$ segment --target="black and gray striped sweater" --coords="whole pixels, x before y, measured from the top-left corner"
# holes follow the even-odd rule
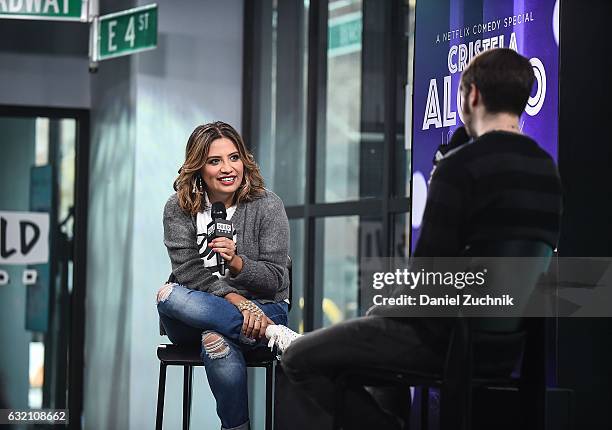
[[[467,245],[483,241],[490,241],[510,239],[527,239],[543,241],[555,247],[558,239],[562,206],[560,178],[554,160],[529,137],[515,133],[494,131],[485,134],[470,142],[449,152],[439,161],[431,179],[420,235],[413,255],[418,257],[429,256],[460,256]]]

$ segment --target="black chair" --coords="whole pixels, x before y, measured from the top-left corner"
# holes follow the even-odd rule
[[[519,428],[544,430],[545,420],[545,318],[459,318],[455,319],[442,373],[438,374],[419,373],[406,369],[349,369],[337,377],[337,405],[334,420],[334,429],[342,428],[344,413],[344,392],[350,386],[382,386],[419,387],[421,401],[421,429],[428,429],[429,400],[429,388],[438,388],[440,392],[440,429],[471,430],[472,392],[475,387],[499,387],[518,388],[524,425]],[[537,257],[529,270],[523,270],[520,276],[527,284],[533,290],[541,274],[547,270],[552,252],[550,246],[541,242],[516,240],[475,244],[466,252],[465,256],[510,257]],[[500,346],[508,351],[518,348],[518,355],[523,350],[520,377],[495,377],[475,372],[474,353],[483,344]],[[403,419],[410,419],[408,409]]]
[[[193,367],[204,365],[200,356],[200,346],[186,346],[170,344],[160,344],[157,349],[157,355],[160,361],[160,368],[156,417],[156,430],[162,430],[165,394],[166,370],[168,366],[183,366],[184,371],[183,380],[183,430],[188,430],[190,426],[190,421],[192,394]],[[258,349],[245,354],[246,367],[258,367],[266,369],[266,401],[265,430],[272,430],[274,384],[273,382],[277,360],[276,354],[266,349]],[[289,276],[289,310],[291,309],[292,287],[292,261],[288,256],[287,265]]]

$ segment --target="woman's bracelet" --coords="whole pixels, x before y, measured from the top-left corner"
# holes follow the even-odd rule
[[[247,310],[255,315],[256,322],[257,321],[261,319],[263,315],[263,311],[256,305],[251,301],[249,300],[244,300],[236,304],[236,306],[240,312]]]

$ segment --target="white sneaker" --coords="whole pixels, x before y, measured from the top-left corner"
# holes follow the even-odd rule
[[[292,330],[285,326],[281,325],[269,325],[266,329],[265,335],[269,340],[268,346],[272,350],[275,345],[280,352],[284,352],[289,345],[296,339],[302,336],[302,335]]]

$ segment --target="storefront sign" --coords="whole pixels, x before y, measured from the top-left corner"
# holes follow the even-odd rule
[[[48,263],[49,258],[49,214],[36,212],[16,212],[0,211],[0,265],[15,265],[38,264]]]

